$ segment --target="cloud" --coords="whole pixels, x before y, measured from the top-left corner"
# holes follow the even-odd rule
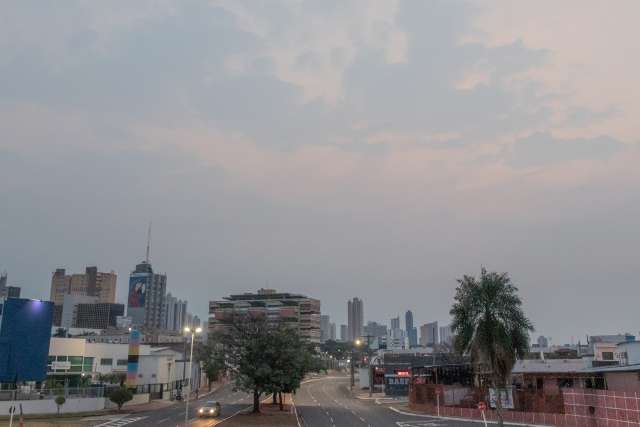
[[[580,160],[603,161],[609,159],[615,154],[624,149],[625,145],[616,139],[605,136],[577,139],[556,139],[549,133],[539,132],[517,141],[513,144],[510,161],[513,166],[521,168],[532,167],[537,167]]]

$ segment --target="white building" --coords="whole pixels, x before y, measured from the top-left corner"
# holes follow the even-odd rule
[[[95,382],[99,382],[100,375],[119,373],[125,374],[127,370],[129,344],[104,343],[90,342],[83,338],[62,338],[52,337],[50,343],[48,370],[48,376],[66,378],[76,376],[88,376]],[[189,376],[185,369],[183,353],[167,347],[153,347],[149,345],[141,344],[139,350],[139,360],[137,385],[164,384],[163,390],[170,390],[176,387],[176,381],[181,381],[184,376]],[[200,384],[200,369],[195,359],[192,369],[195,386]]]

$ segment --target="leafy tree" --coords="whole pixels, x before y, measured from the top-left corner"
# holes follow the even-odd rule
[[[482,267],[480,278],[466,276],[459,280],[454,303],[450,312],[453,319],[451,327],[456,336],[454,344],[456,350],[463,354],[469,354],[476,366],[487,366],[492,384],[497,393],[506,386],[517,357],[523,357],[528,349],[529,333],[535,329],[522,310],[522,302],[517,293],[518,289],[512,283],[507,273],[489,273]],[[496,404],[499,426],[503,425],[501,398],[498,398]]]
[[[66,403],[66,399],[63,395],[59,395],[55,397],[55,402],[57,406],[57,415],[60,415],[60,410],[62,406]]]
[[[270,328],[265,318],[261,316],[255,317],[238,315],[234,317],[231,331],[223,339],[226,355],[234,375],[235,384],[237,388],[253,394],[253,413],[260,412],[260,397],[272,389],[272,377],[273,373],[271,362],[275,357],[275,349],[271,342]]]
[[[236,387],[253,394],[253,412],[259,412],[260,397],[266,393],[280,394],[280,403],[282,408],[281,393],[294,392],[299,386],[306,373],[313,369],[317,370],[318,362],[314,355],[313,349],[298,335],[297,331],[280,324],[269,323],[263,316],[237,316],[233,319],[231,332],[222,338],[226,358],[234,375]]]
[[[211,385],[213,381],[216,381],[226,368],[224,355],[221,344],[217,341],[215,337],[211,337],[205,345],[200,347],[196,358],[201,362],[202,367],[207,377],[209,392],[211,389]]]
[[[131,392],[125,387],[121,387],[114,390],[109,394],[110,401],[117,405],[119,412],[123,405],[128,401],[132,400],[133,396]]]

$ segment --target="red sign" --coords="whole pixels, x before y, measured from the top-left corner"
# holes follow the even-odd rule
[[[486,408],[486,403],[484,402],[479,402],[477,406],[479,410],[484,412],[485,411],[487,407]]]
[[[409,377],[410,375],[411,374],[407,371],[397,371],[396,374],[397,376],[404,377]]]

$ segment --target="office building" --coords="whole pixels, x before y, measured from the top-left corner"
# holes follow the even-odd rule
[[[52,325],[53,309],[53,303],[36,300],[13,298],[0,299],[0,382],[42,381],[46,378],[47,364],[47,358]]]
[[[76,306],[75,317],[73,327],[87,329],[98,329],[102,330],[117,327],[117,318],[124,315],[124,304],[98,303],[81,303]]]
[[[357,339],[363,335],[363,324],[364,320],[363,313],[363,301],[355,296],[353,299],[348,301],[347,307],[348,315],[348,340],[353,341]]]
[[[0,298],[20,298],[21,288],[17,286],[7,286],[8,277],[6,272],[3,272],[0,276]]]
[[[55,306],[57,307],[61,307],[61,315],[59,319],[54,314],[54,326],[58,326],[67,329],[74,327],[77,316],[77,308],[79,304],[94,304],[98,303],[98,297],[83,295],[64,294],[62,306]]]
[[[187,302],[180,300],[168,293],[166,297],[165,310],[166,311],[165,318],[165,324],[164,329],[171,331],[182,331],[185,326],[191,326],[192,322],[188,319],[187,306]]]
[[[453,340],[454,336],[450,325],[445,325],[447,326],[441,326],[439,329],[439,343],[443,345],[452,346],[453,344]]]
[[[336,324],[332,322],[331,322],[329,326],[329,339],[333,341],[337,340],[336,339]]]
[[[406,333],[408,341],[409,347],[415,347],[418,345],[417,330],[414,326],[413,319],[413,314],[411,310],[408,310],[405,314],[405,321]]]
[[[167,279],[166,275],[154,273],[152,266],[147,260],[135,266],[137,267],[130,275],[127,311],[127,315],[131,317],[133,326],[149,329],[164,329],[166,323],[165,319],[166,311],[166,289]]]
[[[348,326],[344,324],[341,324],[340,327],[340,341],[345,342],[348,340]]]
[[[330,339],[330,324],[331,324],[329,315],[321,315],[320,318],[320,332],[321,330],[320,342],[323,343]]]
[[[435,322],[425,324],[420,327],[420,345],[426,347],[431,347],[439,343],[438,336],[438,324],[439,323]]]
[[[320,343],[320,301],[300,294],[284,293],[277,292],[272,289],[261,289],[256,293],[249,293],[233,295],[218,301],[209,301],[209,333],[228,333],[234,320],[238,316],[265,316],[268,321],[273,324],[284,324],[298,330],[300,336],[312,343]]]
[[[398,316],[399,317],[391,318],[390,323],[390,328],[391,330],[400,329],[400,317]]]
[[[65,268],[59,268],[53,273],[51,283],[50,300],[57,305],[62,305],[66,294],[76,295],[93,296],[98,298],[98,302],[105,303],[115,303],[117,276],[115,272],[104,273],[98,271],[97,267],[94,266],[85,268],[85,273],[67,275]]]
[[[376,337],[387,337],[387,325],[380,324],[374,321],[369,321],[364,328],[365,336]]]

